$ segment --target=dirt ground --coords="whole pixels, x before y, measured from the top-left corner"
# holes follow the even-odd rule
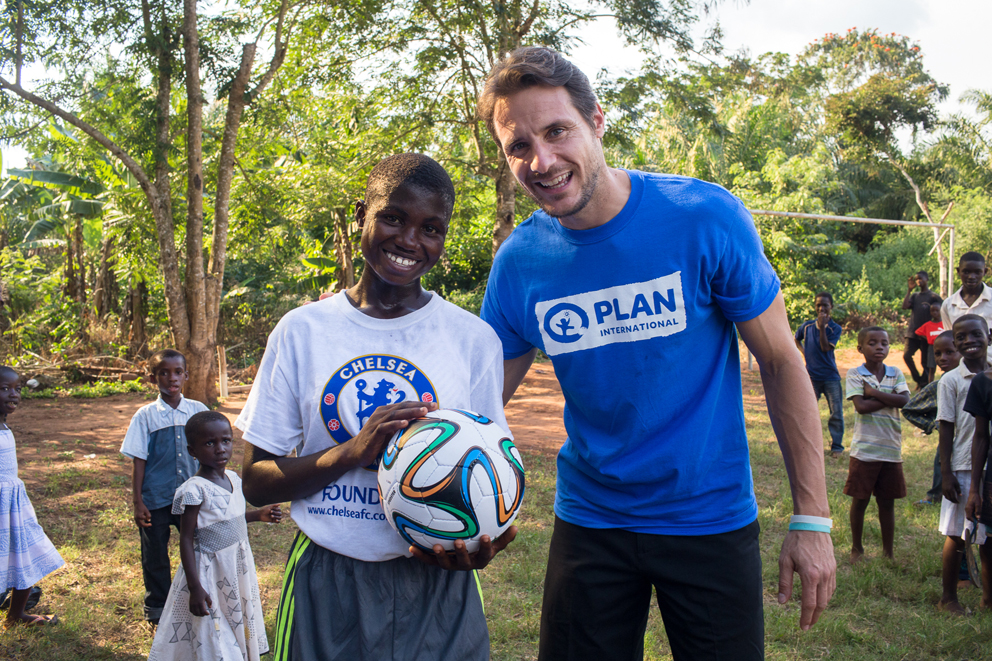
[[[146,394],[126,394],[97,399],[58,398],[24,400],[16,413],[11,416],[10,423],[17,439],[20,474],[32,494],[43,487],[49,474],[64,470],[67,463],[82,471],[116,475],[118,481],[128,480],[129,463],[119,455],[119,447],[133,413],[155,396],[151,390]],[[524,451],[554,457],[566,437],[562,417],[564,402],[551,362],[541,362],[532,366],[521,386],[506,409],[506,416],[517,443]],[[744,398],[760,397],[760,378],[757,371],[746,371],[746,354],[742,354]],[[219,409],[233,422],[243,407],[247,394],[231,396]],[[841,374],[861,362],[855,350],[838,351],[838,363]],[[888,363],[905,368],[895,347]],[[241,463],[241,448],[239,443],[232,463],[237,470]]]

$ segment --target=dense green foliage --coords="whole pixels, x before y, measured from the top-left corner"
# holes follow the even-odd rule
[[[493,56],[519,43],[548,43],[568,51],[570,28],[596,17],[557,3],[506,4],[507,15],[491,17],[471,3],[344,3],[302,9],[287,59],[266,94],[245,107],[231,192],[229,241],[218,341],[229,348],[233,367],[257,361],[269,330],[285,312],[324,291],[351,285],[363,268],[353,211],[371,167],[386,154],[414,149],[434,156],[450,171],[459,195],[443,258],[423,283],[470,310],[478,311],[492,257],[495,209],[504,208],[493,185],[500,159],[474,114],[474,96]],[[667,60],[653,53],[638,76],[595,81],[611,125],[604,143],[610,164],[698,177],[721,184],[754,209],[910,220],[938,216],[953,202],[947,221],[956,224],[956,251],[992,249],[992,92],[968,92],[975,117],[939,117],[934,105],[949,91],[926,72],[921,49],[906,36],[854,30],[817,39],[798,56],[723,54],[715,32],[698,49],[688,36],[703,4],[685,0],[661,9],[650,4],[605,3],[631,43],[672,42],[677,55]],[[162,275],[158,265],[156,228],[137,182],[111,155],[77,130],[0,94],[7,137],[27,146],[33,155],[28,167],[0,183],[0,271],[4,354],[65,355],[79,350],[131,356],[170,343]],[[780,276],[792,321],[809,315],[813,295],[824,288],[835,294],[838,318],[898,325],[907,275],[923,268],[936,274],[938,259],[931,230],[755,216],[768,255]],[[43,41],[55,34],[75,35],[76,54],[43,42],[30,56],[59,74],[44,89],[61,95],[80,117],[110,125],[115,139],[153,168],[158,153],[151,139],[154,90],[148,87],[142,52],[118,48],[135,40],[128,7],[108,4],[101,15],[76,2],[80,20],[107,21],[105,41],[90,43],[71,21],[43,27],[31,11],[23,30]],[[225,93],[238,63],[230,59],[232,39],[261,20],[210,6],[205,14],[201,48],[208,104],[204,114],[204,163],[219,159]],[[0,76],[10,75],[16,66],[16,19],[11,2],[0,28]],[[184,165],[180,155],[168,154],[178,243],[182,246]],[[204,223],[213,222],[213,171],[206,167]],[[178,67],[171,103],[178,118],[185,103]],[[514,205],[517,223],[534,207],[519,191]],[[148,338],[135,344],[135,323]]]

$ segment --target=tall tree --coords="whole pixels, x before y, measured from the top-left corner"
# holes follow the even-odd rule
[[[515,228],[516,183],[500,150],[491,142],[476,114],[476,101],[489,71],[504,54],[524,45],[547,45],[566,52],[576,43],[576,32],[580,27],[605,19],[612,19],[627,43],[649,51],[664,41],[683,53],[695,48],[690,33],[698,18],[715,4],[717,0],[594,0],[584,10],[565,0],[509,0],[505,2],[478,0],[403,0],[384,8],[382,29],[393,36],[393,47],[401,57],[401,66],[390,65],[381,72],[413,113],[434,130],[436,143],[449,145],[448,153],[464,152],[465,164],[493,182],[496,200],[493,227],[493,253]],[[467,144],[469,149],[451,146],[455,143]]]
[[[236,143],[244,108],[268,86],[287,55],[289,35],[307,3],[280,0],[263,4],[263,13],[249,19],[239,14],[201,17],[195,0],[184,0],[180,6],[171,0],[142,0],[138,6],[122,1],[66,4],[58,0],[27,2],[10,1],[0,44],[0,88],[4,93],[1,107],[10,117],[20,112],[20,124],[29,124],[36,115],[50,114],[80,130],[129,170],[143,192],[158,235],[158,263],[163,276],[168,319],[175,347],[187,355],[190,371],[189,396],[202,400],[214,400],[216,391],[210,377],[215,349],[229,225],[229,197],[234,168]],[[105,116],[89,122],[79,112],[81,92],[86,89],[87,58],[94,51],[121,49],[149,67],[153,82],[154,145],[151,154],[129,150],[122,140],[114,139],[113,119]],[[212,236],[208,246],[204,244],[203,96],[201,77],[204,55],[227,101],[213,194]],[[170,160],[184,146],[176,140],[176,127],[184,122],[172,112],[173,87],[180,80],[185,87],[186,218],[176,222]],[[62,73],[60,81],[29,90],[21,76],[25,65],[34,62]],[[177,225],[185,225],[185,274],[175,242]],[[259,48],[270,50],[271,58],[256,71],[256,54]],[[236,54],[232,42],[247,34],[251,35]],[[203,43],[200,22],[206,20],[210,40]],[[13,98],[34,108],[34,114],[12,104]],[[184,65],[180,73],[175,66],[180,58]]]

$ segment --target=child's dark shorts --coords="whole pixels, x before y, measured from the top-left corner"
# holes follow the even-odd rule
[[[903,498],[907,495],[907,491],[901,463],[889,462],[866,462],[850,456],[848,477],[843,491],[846,495],[860,499],[868,499],[873,495],[878,499],[885,500]]]

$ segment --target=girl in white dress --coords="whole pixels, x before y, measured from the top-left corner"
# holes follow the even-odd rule
[[[55,624],[59,619],[55,616],[29,615],[25,610],[31,587],[47,575],[64,565],[63,560],[40,526],[22,481],[18,477],[18,471],[14,438],[6,422],[7,415],[16,409],[20,401],[20,377],[12,368],[4,366],[0,368],[0,548],[7,549],[0,557],[0,589],[12,588],[11,598],[6,620],[6,626],[17,624],[38,625]]]
[[[149,661],[257,661],[268,649],[254,561],[248,540],[246,523],[254,521],[279,522],[282,516],[278,504],[247,512],[240,479],[236,473],[224,470],[232,454],[232,429],[226,418],[218,412],[207,411],[192,415],[185,427],[189,453],[201,463],[196,475],[181,485],[175,494],[172,512],[181,515],[180,542],[181,565],[177,571],[153,641]]]

